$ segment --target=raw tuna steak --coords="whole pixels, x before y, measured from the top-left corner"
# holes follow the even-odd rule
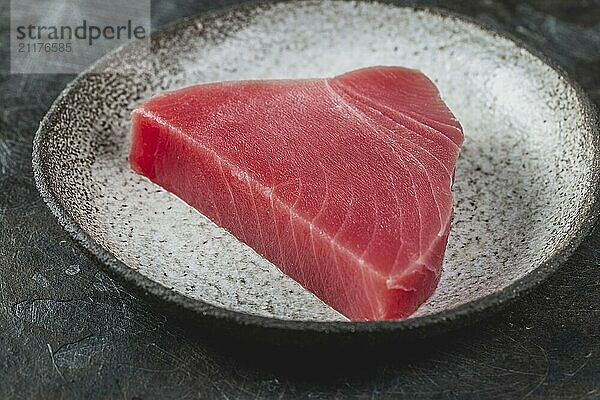
[[[452,215],[452,187],[455,165],[463,138],[461,126],[442,101],[434,84],[418,71],[397,67],[371,67],[328,79],[225,82],[194,86],[154,97],[133,112],[133,139],[129,161],[133,169],[181,198],[254,249],[328,304],[353,320],[399,319],[411,315],[433,292],[438,282]]]

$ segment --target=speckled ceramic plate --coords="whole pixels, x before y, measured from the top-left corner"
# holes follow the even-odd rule
[[[123,47],[103,58],[87,72],[79,76],[59,97],[41,124],[34,143],[34,170],[40,193],[66,229],[105,264],[111,273],[142,292],[191,315],[216,317],[257,326],[320,332],[374,332],[380,330],[399,332],[440,326],[501,304],[541,281],[561,263],[576,247],[590,227],[597,210],[599,147],[596,112],[580,90],[544,60],[507,38],[467,20],[436,11],[405,8],[373,2],[299,2],[245,6],[185,20],[162,29],[153,35],[153,53],[148,55],[135,45]],[[409,320],[392,322],[350,323],[235,238],[172,195],[130,171],[127,162],[131,110],[147,98],[162,91],[202,82],[246,79],[323,77],[370,65],[399,65],[420,69],[435,81],[448,105],[463,124],[466,138],[457,168],[455,187],[455,213],[441,281],[433,297]]]

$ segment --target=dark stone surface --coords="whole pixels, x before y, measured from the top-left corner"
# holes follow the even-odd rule
[[[503,311],[466,329],[423,343],[408,352],[399,352],[384,358],[367,357],[358,350],[342,363],[324,359],[268,354],[266,350],[252,351],[212,338],[192,337],[167,317],[158,314],[110,280],[86,254],[64,232],[36,194],[31,169],[31,141],[39,120],[72,75],[8,75],[8,0],[0,4],[1,21],[0,130],[0,398],[226,398],[388,398],[447,399],[455,398],[600,399],[600,224],[570,260],[550,280]],[[582,85],[598,105],[600,101],[600,3],[593,0],[563,1],[469,1],[423,1],[418,4],[435,5],[468,14],[513,33],[553,58]],[[155,27],[184,16],[235,3],[231,1],[187,1],[153,3],[153,23]]]

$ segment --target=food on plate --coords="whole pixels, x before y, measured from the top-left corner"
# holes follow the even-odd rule
[[[452,216],[452,186],[456,162],[463,139],[462,127],[442,100],[435,85],[421,72],[405,68],[380,66],[361,69],[327,79],[245,81],[202,84],[154,96],[132,113],[132,142],[129,160],[134,170],[182,199],[247,244],[325,302],[352,320],[400,319],[409,316],[433,293],[439,280]]]

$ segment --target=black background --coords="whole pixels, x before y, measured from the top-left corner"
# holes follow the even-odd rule
[[[451,399],[455,398],[600,399],[600,224],[570,260],[550,280],[503,311],[458,332],[425,342],[409,353],[395,350],[386,360],[355,358],[342,364],[318,359],[299,364],[293,355],[272,360],[255,352],[246,354],[226,341],[192,336],[168,318],[152,311],[146,303],[130,295],[99,270],[98,266],[63,231],[37,194],[31,171],[31,141],[39,121],[72,75],[9,75],[8,66],[9,1],[1,1],[0,152],[0,398],[179,398],[367,398]],[[434,5],[467,14],[514,34],[551,57],[581,84],[597,105],[600,101],[600,2],[592,0],[566,1],[422,1],[419,5]],[[231,1],[193,1],[153,2],[152,19],[154,28],[173,20],[235,3]]]

